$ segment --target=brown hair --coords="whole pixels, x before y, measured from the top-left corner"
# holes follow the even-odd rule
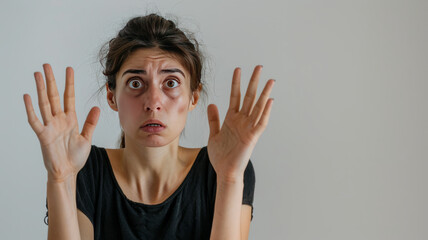
[[[128,21],[124,28],[120,30],[117,36],[104,45],[100,51],[100,60],[104,69],[103,73],[109,88],[113,91],[116,87],[116,75],[123,63],[132,52],[138,49],[145,48],[156,48],[176,55],[190,74],[190,87],[192,92],[199,88],[202,89],[201,77],[202,77],[203,58],[199,48],[199,44],[191,34],[186,35],[183,31],[179,29],[173,21],[164,18],[156,14],[149,14],[149,15],[133,18]],[[125,148],[125,143],[124,133],[122,130],[120,144],[120,148]]]

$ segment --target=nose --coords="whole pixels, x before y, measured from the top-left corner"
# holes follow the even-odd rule
[[[161,111],[162,95],[161,89],[154,85],[151,85],[148,90],[145,94],[144,102],[144,106],[143,106],[146,111]]]

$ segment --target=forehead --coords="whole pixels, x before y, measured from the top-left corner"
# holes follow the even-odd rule
[[[123,63],[118,73],[120,74],[127,70],[132,68],[139,69],[143,69],[149,72],[153,68],[163,68],[172,67],[179,68],[184,71],[188,72],[180,61],[179,57],[174,54],[163,51],[157,48],[152,48],[148,49],[138,49],[132,52]],[[188,76],[188,74],[185,75]]]

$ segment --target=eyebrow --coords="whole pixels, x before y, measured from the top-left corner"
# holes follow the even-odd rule
[[[122,75],[122,77],[126,74],[130,73],[135,74],[141,74],[145,75],[148,73],[145,70],[141,69],[127,69]],[[185,74],[181,70],[176,68],[171,68],[173,69],[163,69],[159,72],[164,73],[175,73],[177,72],[184,76],[185,78]]]

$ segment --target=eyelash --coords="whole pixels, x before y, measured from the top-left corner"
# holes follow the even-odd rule
[[[178,87],[181,83],[180,80],[174,78],[170,78],[168,79],[163,83],[165,83],[169,81],[175,81],[177,84],[177,86],[170,88],[171,87],[167,87],[171,89]],[[142,80],[138,78],[130,78],[127,83],[128,86],[132,86],[129,84],[135,80],[137,81],[142,85],[143,85]],[[130,88],[135,90],[140,88],[141,87],[137,88],[134,88],[132,87]]]
[[[130,83],[134,82],[132,81],[137,81],[141,84],[139,85],[143,85],[142,81],[140,79],[136,78],[130,78],[127,83],[128,86],[130,86],[130,88],[135,90],[140,88],[135,88],[131,87]]]
[[[180,81],[179,80],[174,78],[169,78],[171,79],[168,79],[164,82],[166,83],[170,81],[175,81],[177,84],[177,86],[171,88],[171,89],[174,88],[178,87],[180,85]],[[170,88],[169,86],[168,88]]]

